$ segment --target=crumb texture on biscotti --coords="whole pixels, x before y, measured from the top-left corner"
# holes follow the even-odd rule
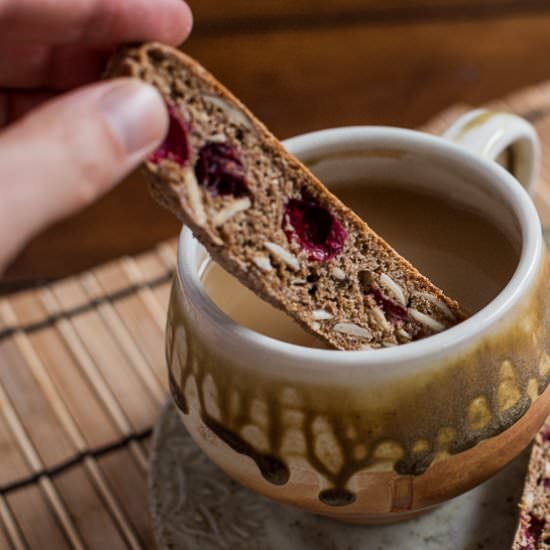
[[[520,510],[519,523],[511,550],[550,550],[550,424],[548,420],[536,436],[531,454],[527,476],[522,497],[519,506]]]
[[[165,141],[146,163],[153,195],[187,224],[218,262],[264,299],[288,313],[306,329],[316,334],[332,347],[345,350],[370,349],[403,344],[442,331],[465,318],[457,303],[449,298],[396,252],[322,185],[307,168],[286,152],[282,146],[248,110],[195,61],[177,50],[152,43],[124,49],[111,61],[110,74],[134,76],[154,85],[164,97],[170,113],[170,129]]]

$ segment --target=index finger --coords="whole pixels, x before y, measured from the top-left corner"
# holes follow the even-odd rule
[[[123,42],[142,41],[157,41],[176,46],[185,39],[191,30],[192,22],[191,12],[184,0],[0,0],[0,42],[37,42],[49,44],[65,44],[82,43],[94,45],[111,45]]]

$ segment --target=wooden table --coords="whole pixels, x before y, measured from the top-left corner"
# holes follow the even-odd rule
[[[199,60],[253,109],[280,138],[325,127],[354,124],[383,124],[415,127],[451,103],[465,102],[475,105],[550,77],[550,2],[542,0],[260,0],[189,0],[195,14],[195,30],[183,49]],[[177,234],[178,224],[149,198],[146,188],[139,176],[132,176],[113,193],[81,214],[52,228],[29,244],[5,275],[0,291],[7,291],[67,275],[123,254],[145,250],[160,240]]]

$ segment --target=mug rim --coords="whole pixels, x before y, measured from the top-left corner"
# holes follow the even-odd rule
[[[177,279],[195,309],[217,324],[222,324],[222,330],[229,337],[240,340],[244,345],[260,352],[293,357],[300,360],[304,368],[311,369],[333,366],[335,362],[343,366],[354,366],[366,368],[384,363],[404,363],[440,354],[448,350],[474,341],[504,318],[505,314],[518,305],[524,292],[530,287],[537,273],[542,251],[542,234],[539,216],[530,197],[518,181],[501,166],[441,137],[414,130],[383,126],[345,126],[306,133],[282,141],[283,145],[298,158],[303,158],[303,150],[310,149],[324,150],[320,157],[348,150],[351,143],[361,147],[376,145],[377,149],[400,148],[419,153],[433,154],[437,148],[439,155],[443,154],[468,164],[468,168],[490,178],[494,184],[500,186],[500,191],[515,215],[520,227],[521,239],[521,249],[516,269],[507,283],[489,303],[461,323],[427,338],[398,346],[373,350],[341,351],[343,350],[313,348],[290,343],[262,334],[235,322],[214,303],[203,288],[196,265],[196,254],[199,244],[188,227],[183,226],[178,242]],[[262,363],[258,362],[257,368],[262,369]]]

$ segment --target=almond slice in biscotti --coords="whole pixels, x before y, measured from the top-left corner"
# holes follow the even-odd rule
[[[153,84],[165,98],[172,121],[166,140],[146,163],[154,196],[186,223],[218,263],[261,297],[289,314],[304,327],[335,348],[346,350],[377,348],[406,343],[441,331],[465,318],[457,303],[447,297],[324,187],[308,169],[286,151],[273,135],[233,96],[193,59],[176,50],[159,44],[151,43],[123,49],[112,59],[108,72],[111,76],[131,75]]]

